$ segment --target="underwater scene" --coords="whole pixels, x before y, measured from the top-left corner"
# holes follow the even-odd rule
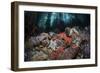
[[[79,13],[75,13],[59,12],[48,12],[28,11],[24,11],[24,60],[25,62],[30,61],[43,61],[56,60],[60,60],[77,59],[89,59],[90,57],[90,53],[91,49],[90,44],[90,14]]]

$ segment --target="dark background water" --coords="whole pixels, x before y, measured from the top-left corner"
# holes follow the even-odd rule
[[[33,35],[34,32],[34,36],[36,34],[38,34],[42,32],[48,32],[52,31],[57,33],[58,32],[63,32],[65,28],[65,27],[69,26],[68,27],[78,26],[80,29],[84,29],[85,26],[90,26],[90,14],[81,14],[77,13],[79,14],[75,13],[70,13],[56,12],[39,12],[29,11],[25,11],[24,13],[25,19],[24,17],[25,27],[25,39],[29,34],[29,36]]]

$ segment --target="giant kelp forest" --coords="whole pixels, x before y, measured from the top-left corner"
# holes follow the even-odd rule
[[[90,14],[69,13],[55,12],[39,12],[29,11],[25,11],[24,14],[24,26],[25,24],[24,31],[25,36],[24,39],[25,42],[24,47],[25,47],[24,54],[24,60],[27,61],[37,61],[52,60],[56,60],[73,59],[85,59],[90,58]]]

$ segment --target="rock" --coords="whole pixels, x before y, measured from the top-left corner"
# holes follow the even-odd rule
[[[79,48],[74,48],[68,47],[70,48],[65,49],[64,54],[64,58],[67,59],[72,59],[76,57],[79,52]]]
[[[48,55],[47,55],[41,51],[39,52],[32,57],[33,62],[34,61],[38,61],[47,60],[48,59]]]

